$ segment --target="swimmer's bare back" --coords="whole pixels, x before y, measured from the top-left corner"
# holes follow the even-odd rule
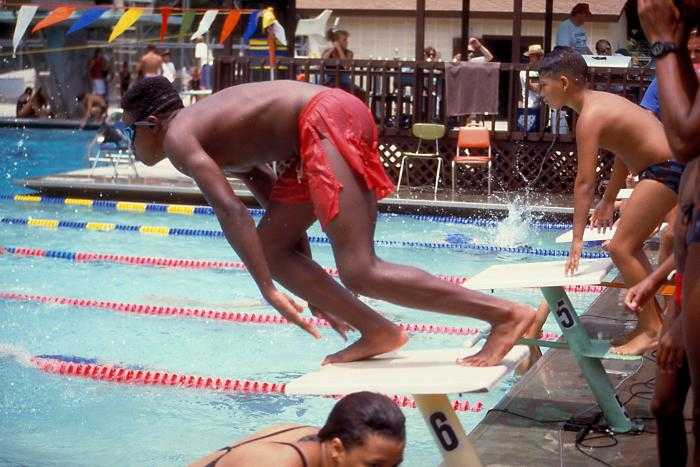
[[[170,124],[165,141],[165,147],[167,155],[177,167],[178,158],[189,156],[184,152],[195,143],[221,167],[225,167],[234,171],[245,172],[260,164],[296,158],[299,152],[298,117],[305,104],[318,93],[328,89],[324,87],[302,82],[281,80],[272,82],[250,83],[227,88],[178,112]]]
[[[267,428],[256,432],[200,459],[189,465],[189,467],[245,467],[249,466],[262,467],[313,467],[319,464],[320,444],[312,438],[318,433],[318,428],[314,427],[287,424]],[[311,438],[310,442],[302,440],[306,438]]]
[[[598,135],[600,147],[610,151],[622,160],[629,170],[636,174],[654,164],[664,162],[673,158],[662,124],[654,115],[623,97],[610,93],[598,91],[590,91],[585,97],[577,125],[577,133],[582,135],[589,134],[590,129],[581,126],[595,125]]]

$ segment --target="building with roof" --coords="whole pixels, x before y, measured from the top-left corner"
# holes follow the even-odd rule
[[[357,58],[392,58],[413,59],[415,50],[416,0],[357,0],[350,2],[343,0],[296,0],[296,12],[303,17],[311,17],[326,9],[332,9],[334,17],[340,17],[339,27],[351,33],[350,46]],[[513,29],[513,0],[469,0],[469,27],[470,35],[483,38],[499,61],[509,62]],[[425,46],[434,46],[444,59],[449,59],[458,48],[461,35],[461,19],[463,0],[425,0],[426,15],[425,34]],[[614,50],[625,46],[627,39],[627,19],[624,11],[627,0],[589,0],[589,5],[593,15],[586,25],[591,50],[597,40],[604,38],[610,41]],[[522,40],[521,45],[525,50],[530,43],[544,43],[545,18],[545,0],[523,0]],[[560,22],[567,18],[576,0],[554,0],[552,36],[554,36]]]

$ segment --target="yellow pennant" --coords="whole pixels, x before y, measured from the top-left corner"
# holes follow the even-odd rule
[[[111,42],[122,34],[137,21],[144,11],[142,8],[129,8],[125,13],[119,20],[115,26],[107,42]]]

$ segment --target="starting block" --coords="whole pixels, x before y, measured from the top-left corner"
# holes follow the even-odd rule
[[[463,348],[417,351],[400,351],[363,361],[349,363],[326,365],[287,384],[285,393],[291,395],[340,395],[360,391],[370,391],[388,394],[395,393],[411,393],[443,457],[445,467],[482,467],[478,456],[446,395],[453,393],[480,392],[491,390],[497,384],[524,359],[528,357],[529,352],[527,346],[515,346],[505,357],[501,365],[490,367],[471,367],[458,365],[456,360],[476,353],[478,349]]]
[[[620,189],[617,195],[617,200],[621,200],[628,199],[631,197],[633,190],[632,188],[622,188],[624,189]]]
[[[616,432],[629,432],[636,427],[629,418],[619,400],[601,362],[601,359],[637,360],[642,357],[617,355],[609,352],[610,341],[591,339],[582,324],[565,290],[565,286],[586,285],[601,285],[613,265],[611,259],[599,259],[595,260],[581,260],[577,274],[568,277],[564,273],[565,261],[560,261],[511,264],[492,266],[472,278],[463,286],[478,290],[513,288],[540,288],[550,308],[554,312],[565,342],[551,342],[540,340],[523,340],[519,343],[569,349],[579,366],[587,382],[611,429]]]
[[[594,227],[587,227],[584,231],[583,242],[592,242],[607,241],[612,239],[616,231],[616,227],[610,227],[605,229],[605,231]],[[573,230],[569,230],[555,239],[555,243],[571,243],[573,240]]]

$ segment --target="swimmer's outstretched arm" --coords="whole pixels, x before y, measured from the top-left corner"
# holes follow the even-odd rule
[[[194,179],[206,199],[215,212],[226,238],[249,270],[263,296],[284,318],[300,327],[315,337],[320,339],[320,335],[312,324],[302,319],[300,313],[303,308],[288,296],[275,287],[256,228],[247,208],[235,194],[220,167],[209,156],[192,137],[173,137],[170,141],[166,138],[166,150],[177,168]]]
[[[667,137],[675,158],[686,164],[700,152],[700,140],[697,136],[700,126],[700,93],[698,93],[698,80],[689,57],[687,46],[691,26],[690,21],[684,21],[677,8],[666,1],[658,0],[638,0],[639,17],[646,36],[650,43],[659,42],[671,42],[680,48],[675,52],[669,53],[656,60],[656,72],[661,108],[662,118]]]
[[[576,126],[577,158],[577,173],[574,190],[574,216],[573,237],[568,258],[565,267],[565,275],[573,275],[577,271],[583,245],[583,237],[588,218],[588,214],[592,203],[595,187],[595,169],[599,144],[600,118],[592,115],[582,114],[579,118]]]
[[[240,176],[248,188],[262,207],[267,208],[275,180],[274,174],[268,165],[261,165],[254,168],[250,171]],[[313,315],[326,320],[334,330],[347,340],[347,332],[352,329],[349,325],[328,311],[324,311],[312,304],[309,304],[309,308]],[[303,233],[296,246],[296,251],[312,260],[312,254],[307,234]]]

